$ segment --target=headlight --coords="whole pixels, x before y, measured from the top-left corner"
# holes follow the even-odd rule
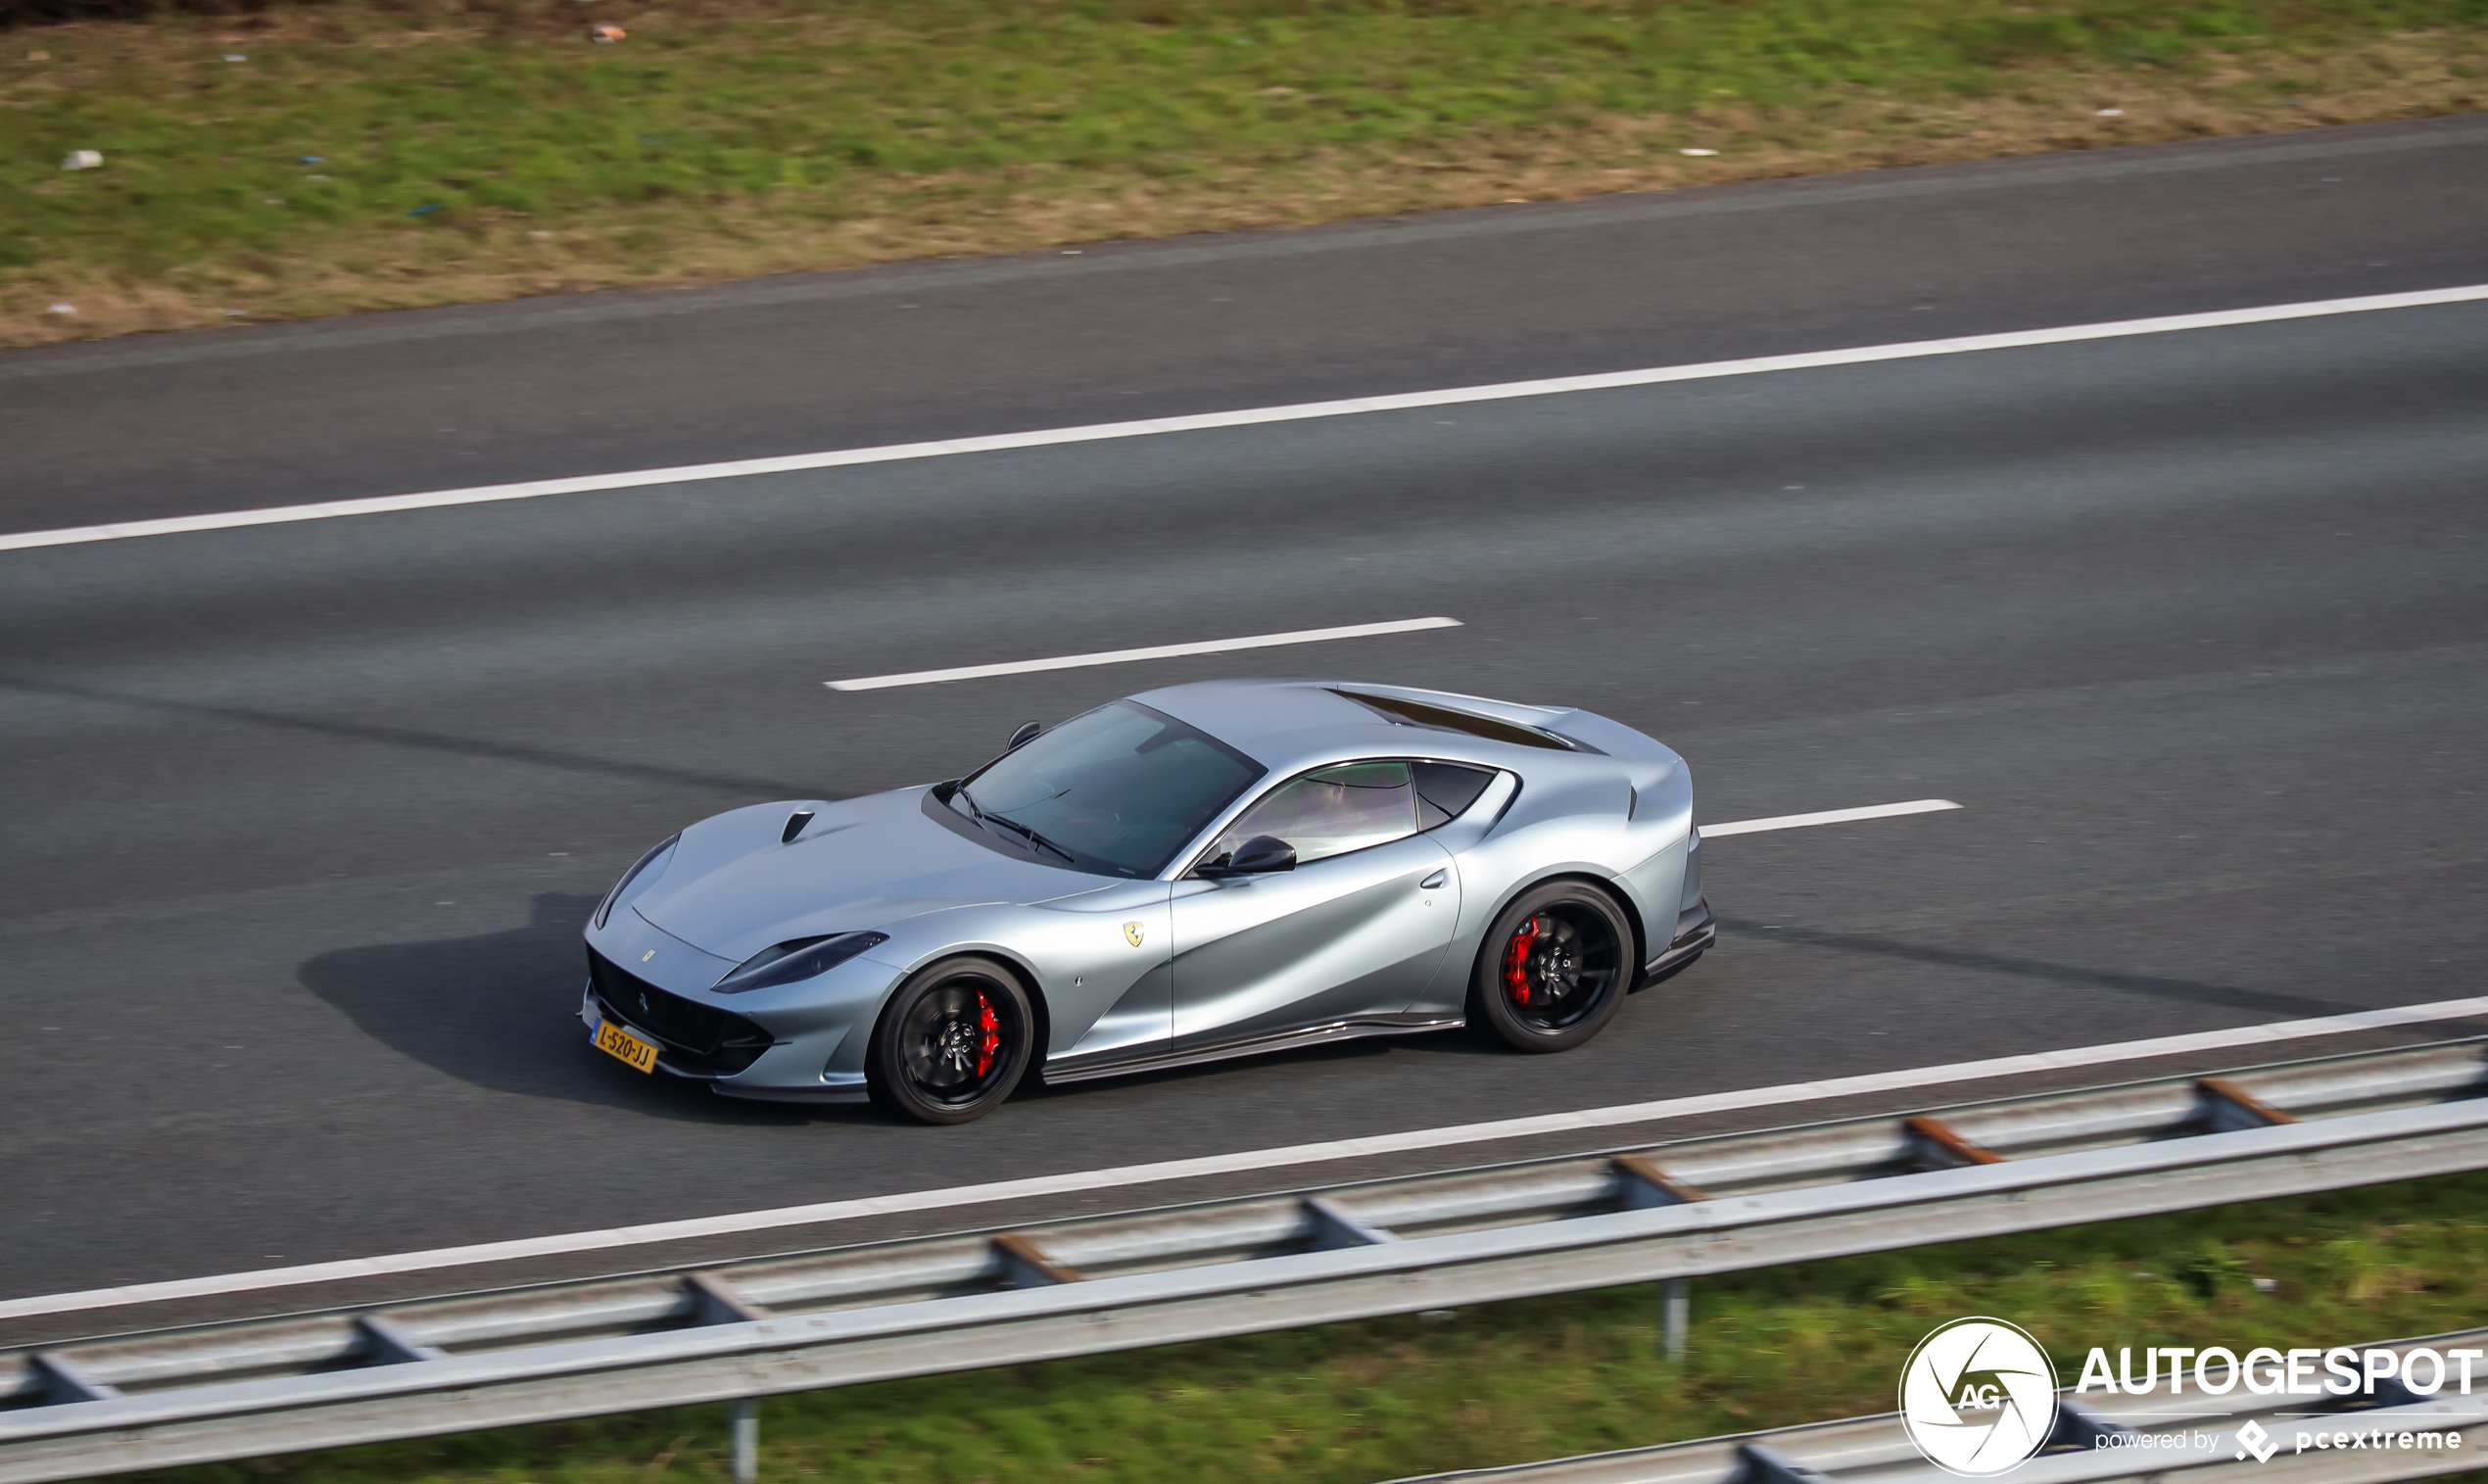
[[[624,903],[636,884],[643,891],[661,876],[663,863],[680,841],[679,832],[648,850],[625,873],[598,910],[594,922],[597,929],[603,929],[613,909]]]
[[[757,953],[713,986],[713,993],[737,993],[794,982],[816,977],[888,939],[885,933],[853,932],[843,933],[788,940]]]

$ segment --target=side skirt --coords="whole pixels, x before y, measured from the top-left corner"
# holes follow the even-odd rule
[[[718,1096],[757,1102],[825,1105],[859,1105],[871,1102],[869,1091],[859,1082],[853,1086],[826,1086],[818,1090],[810,1089],[736,1088],[711,1079],[710,1091]]]
[[[1202,1047],[1086,1065],[1046,1064],[1043,1075],[1048,1084],[1067,1083],[1208,1063],[1365,1037],[1411,1034],[1459,1028],[1466,1024],[1463,1017],[1392,1016],[1354,1019]]]

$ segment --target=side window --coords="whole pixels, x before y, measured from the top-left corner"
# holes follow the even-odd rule
[[[1418,830],[1429,831],[1461,815],[1472,805],[1496,776],[1492,770],[1448,763],[1422,762],[1412,764],[1413,782],[1417,796]]]
[[[1220,835],[1205,858],[1214,860],[1228,854],[1244,841],[1266,834],[1289,842],[1301,864],[1398,839],[1417,833],[1419,803],[1411,763],[1394,761],[1346,764],[1306,774],[1279,786],[1244,813]]]

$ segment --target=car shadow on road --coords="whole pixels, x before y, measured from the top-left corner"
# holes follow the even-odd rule
[[[887,1123],[885,1116],[864,1107],[773,1105],[731,1100],[669,1077],[644,1075],[592,1050],[577,1015],[584,973],[580,934],[598,897],[542,892],[531,897],[530,923],[521,928],[478,936],[354,947],[321,954],[300,965],[298,981],[377,1041],[453,1078],[487,1090],[630,1110],[659,1118],[710,1124],[778,1125],[828,1122]]]

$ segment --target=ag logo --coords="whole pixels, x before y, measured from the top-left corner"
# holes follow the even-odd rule
[[[1921,1341],[1906,1363],[1898,1396],[1904,1427],[1912,1442],[1929,1460],[1947,1472],[1966,1477],[1986,1477],[2008,1472],[2044,1447],[2056,1418],[2055,1368],[2035,1339],[2017,1326],[1991,1317],[1969,1317],[1943,1324]]]
[[[1141,945],[1144,937],[1144,923],[1135,920],[1123,924],[1123,932],[1128,942],[1135,948]]]

